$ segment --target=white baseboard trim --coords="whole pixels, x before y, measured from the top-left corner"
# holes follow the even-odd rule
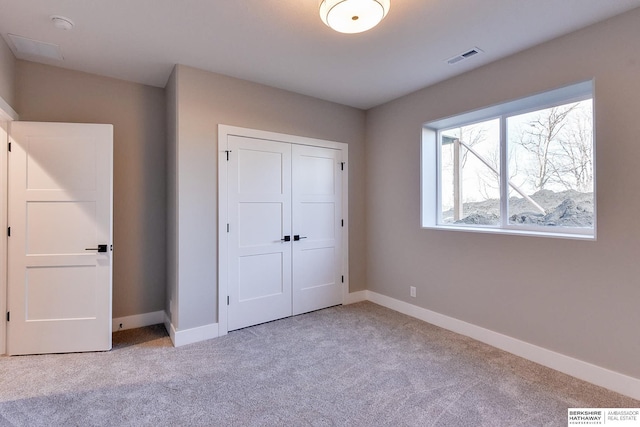
[[[164,324],[165,328],[170,337],[171,341],[175,348],[175,329],[172,324],[170,319],[166,312],[165,311]]]
[[[366,299],[377,304],[443,328],[469,337],[550,368],[588,382],[636,399],[640,400],[640,379],[632,377],[537,346],[460,320],[426,309],[371,291],[361,291],[366,293]]]
[[[366,301],[367,299],[367,292],[368,291],[364,290],[363,291],[359,291],[346,294],[344,300],[343,305],[347,305],[359,302]]]
[[[153,312],[116,318],[112,318],[112,331],[114,332],[137,328],[163,323],[165,316],[165,311],[157,311]]]
[[[169,334],[174,347],[178,347],[210,339],[219,337],[219,330],[218,323],[215,323],[185,330],[176,330],[168,317],[165,315],[165,327]]]

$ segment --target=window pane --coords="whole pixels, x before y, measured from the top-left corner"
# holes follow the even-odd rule
[[[443,224],[500,225],[500,152],[499,119],[492,120],[442,131],[440,133],[441,163],[441,211]]]
[[[507,118],[507,136],[509,187],[509,199],[508,204],[509,224],[561,227],[593,228],[593,216],[594,208],[592,99],[568,104]]]

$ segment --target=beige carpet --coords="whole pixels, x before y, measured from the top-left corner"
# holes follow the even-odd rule
[[[0,426],[377,426],[566,426],[568,407],[640,407],[640,402],[572,378],[488,346],[370,303],[362,303],[343,307],[336,307],[233,332],[225,337],[174,349],[162,325],[114,333],[114,349],[110,352],[0,358]]]

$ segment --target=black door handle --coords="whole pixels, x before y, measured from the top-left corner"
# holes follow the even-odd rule
[[[308,237],[304,236],[294,235],[294,241],[298,241],[302,239],[306,239]]]
[[[291,237],[289,235],[285,235],[283,239],[280,240],[286,242],[287,242],[291,241]]]
[[[96,248],[87,248],[84,250],[91,251],[96,251],[99,253],[106,253],[107,251],[107,245],[105,244],[103,245],[98,245],[98,247]]]

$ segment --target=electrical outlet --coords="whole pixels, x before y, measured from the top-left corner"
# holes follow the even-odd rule
[[[416,296],[416,287],[412,286],[410,286],[410,296],[415,298]]]

